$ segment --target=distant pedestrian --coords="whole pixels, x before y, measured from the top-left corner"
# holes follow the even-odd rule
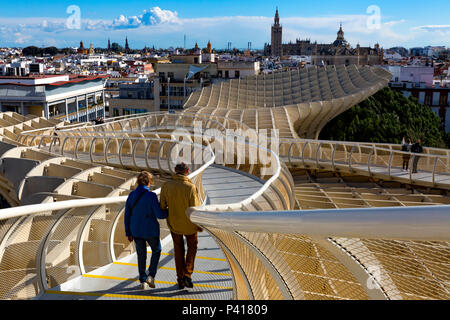
[[[409,164],[409,163],[411,156],[410,151],[411,153],[412,142],[410,138],[406,139],[406,141],[405,142],[405,137],[402,142],[402,147],[401,151],[403,152],[407,152],[408,153],[404,153],[402,157],[403,157],[403,162],[402,169],[404,170],[408,170]]]
[[[52,140],[51,145],[52,143],[55,148],[57,144],[60,146],[61,142],[57,132],[60,129],[56,126],[54,126],[53,133],[54,138]]]
[[[423,153],[423,148],[421,144],[421,140],[419,139],[412,145],[411,150],[411,152],[416,153],[414,154],[413,165],[413,169],[412,173],[417,173],[417,168],[420,158],[419,154],[422,153]]]

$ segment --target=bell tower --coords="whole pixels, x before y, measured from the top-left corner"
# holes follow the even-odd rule
[[[272,25],[271,34],[271,55],[274,56],[282,56],[282,27],[280,24],[280,20],[278,11],[277,7],[274,20],[274,24]]]

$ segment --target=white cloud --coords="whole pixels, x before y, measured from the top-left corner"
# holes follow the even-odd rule
[[[23,44],[31,39],[31,36],[27,35],[24,35],[19,32],[16,32],[14,35],[15,39],[15,43],[18,44]]]
[[[197,41],[200,46],[206,46],[207,41],[211,40],[215,48],[224,48],[229,40],[237,47],[246,47],[248,42],[253,42],[253,48],[262,48],[265,42],[270,42],[270,27],[273,22],[273,17],[255,16],[233,16],[186,18],[179,17],[177,11],[165,10],[158,7],[154,7],[148,10],[144,10],[140,15],[119,15],[116,19],[108,20],[82,19],[81,29],[67,29],[65,18],[25,18],[17,25],[17,19],[9,18],[0,18],[0,32],[2,42],[13,43],[18,41],[24,44],[38,44],[46,45],[47,39],[52,36],[59,45],[75,45],[82,39],[88,38],[96,45],[105,45],[108,37],[120,39],[125,39],[128,30],[133,29],[133,35],[128,37],[132,47],[142,47],[146,45],[155,45],[159,47],[179,46],[183,45],[183,35],[187,34],[188,40],[187,46],[192,47]],[[341,22],[342,21],[346,39],[354,47],[358,42],[363,46],[373,45],[378,42],[385,48],[398,45],[413,46],[441,43],[443,45],[449,45],[448,41],[449,37],[442,37],[450,32],[450,25],[434,25],[411,28],[405,26],[406,20],[388,20],[384,16],[378,29],[369,28],[367,24],[368,15],[339,15],[312,17],[296,17],[280,18],[283,26],[283,43],[300,39],[310,39],[319,43],[330,43],[334,41]],[[22,36],[29,35],[29,42]],[[22,37],[15,37],[15,33],[20,33]]]
[[[423,26],[420,26],[412,28],[412,30],[420,31],[439,32],[450,32],[450,25],[427,25]]]
[[[120,15],[118,18],[113,20],[111,27],[114,29],[124,29],[137,28],[141,26],[150,26],[162,24],[181,24],[181,20],[178,18],[178,14],[176,11],[164,10],[158,7],[154,7],[149,10],[150,11],[144,10],[142,15],[136,16],[125,17],[124,15]]]

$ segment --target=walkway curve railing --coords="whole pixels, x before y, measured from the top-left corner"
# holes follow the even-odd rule
[[[96,144],[104,144],[102,162],[111,165],[107,152],[111,141],[121,140],[117,154],[121,166],[123,166],[122,155],[124,141],[134,141],[133,147],[130,147],[133,161],[135,165],[135,153],[136,145],[145,141],[151,141],[156,138],[149,138],[140,133],[150,128],[153,130],[148,134],[158,136],[157,140],[170,143],[170,141],[161,139],[158,135],[169,135],[167,131],[160,132],[161,129],[167,130],[167,124],[171,124],[173,128],[187,128],[179,124],[192,124],[196,121],[201,121],[200,136],[195,131],[190,133],[191,141],[196,141],[199,136],[203,144],[208,146],[217,137],[212,133],[205,132],[206,128],[210,130],[219,129],[228,140],[241,137],[241,133],[246,130],[255,131],[237,121],[228,119],[228,125],[234,121],[232,126],[237,130],[230,136],[226,136],[225,127],[215,120],[220,118],[222,121],[227,118],[213,117],[207,117],[203,115],[179,114],[159,113],[140,114],[133,117],[121,117],[117,120],[112,119],[105,124],[93,126],[73,127],[67,130],[58,130],[57,136],[37,136],[35,132],[22,132],[20,142],[25,145],[48,145],[50,152],[56,152],[62,155],[66,155],[66,146],[76,159],[78,159],[79,148],[83,149],[84,153],[89,153],[89,161],[99,163],[98,156],[95,162],[92,150],[96,150]],[[240,163],[226,164],[226,166],[255,175],[264,182],[261,188],[246,199],[237,203],[233,203],[215,206],[213,210],[262,210],[266,209],[279,210],[289,210],[295,206],[295,198],[293,194],[293,182],[287,168],[281,164],[276,154],[272,151],[246,140],[235,142],[234,149],[243,148],[246,153]],[[270,168],[270,175],[267,180],[264,169],[259,164],[250,163],[251,151],[259,155],[264,152]],[[62,148],[52,150],[58,140]],[[108,125],[112,131],[104,131]],[[184,131],[177,134],[182,135],[187,133]],[[68,145],[67,141],[74,141]],[[173,132],[170,137],[174,139]],[[118,130],[114,131],[115,125]],[[141,137],[132,136],[134,134]]]
[[[390,179],[405,183],[436,187],[450,188],[450,150],[431,148],[424,148],[424,152],[420,156],[417,169],[421,174],[415,174],[413,165],[419,156],[415,154],[401,152],[400,145],[386,144],[326,141],[321,141],[306,139],[281,139],[278,148],[279,154],[289,166],[301,164],[307,168],[313,165],[310,161],[315,161],[314,169],[322,169],[343,170],[351,173],[356,171],[360,174]],[[223,131],[230,128],[238,128],[235,135],[239,135],[246,130],[253,130],[237,121],[218,116],[209,117],[204,114],[191,114],[187,112],[181,114],[153,113],[122,117],[117,120],[113,119],[106,124],[93,127],[78,129],[87,130],[86,134],[93,135],[126,135],[133,134],[135,130],[146,135],[149,127],[142,126],[142,121],[156,124],[151,128],[158,131],[162,129],[170,129],[167,124],[172,124],[171,129],[186,128],[184,124],[191,124],[195,121],[202,120],[201,130],[205,131],[210,125]],[[402,171],[402,158],[408,158],[408,171]],[[105,130],[107,124],[113,128],[112,124],[117,125],[121,131]]]
[[[288,210],[293,208],[295,204],[295,198],[293,194],[293,181],[286,167],[281,164],[276,154],[269,150],[244,140],[237,142],[244,146],[245,153],[243,157],[243,163],[236,163],[228,166],[241,171],[247,172],[260,178],[263,183],[260,189],[248,198],[239,202],[216,207],[216,209],[231,210]],[[22,133],[21,143],[30,146],[35,146],[40,149],[66,156],[71,155],[76,159],[82,159],[97,163],[105,163],[110,166],[109,147],[115,140],[121,141],[117,153],[121,167],[124,164],[122,160],[125,151],[124,147],[129,141],[133,141],[128,147],[128,159],[132,158],[136,165],[135,153],[138,148],[136,144],[155,139],[133,137],[115,131],[113,137],[107,135],[110,133],[102,130],[96,133],[90,130],[91,126],[78,127],[74,126],[69,130],[58,130],[57,136],[51,135],[42,135],[43,130]],[[264,165],[250,163],[251,154],[256,151],[258,153],[265,153],[269,160],[268,162],[273,171],[266,179],[267,173],[264,173]],[[173,143],[174,136],[170,135],[172,140],[157,138],[158,142]],[[160,168],[161,151],[162,145],[158,149],[158,164]],[[119,122],[120,129],[127,129],[127,125]],[[203,127],[214,122],[210,119],[207,119]],[[202,144],[210,147],[209,141],[203,139]],[[78,236],[79,240],[87,235],[85,231]],[[79,264],[83,265],[83,258],[78,255]],[[150,141],[144,151],[146,156]],[[82,272],[87,271],[86,267],[81,267]],[[158,128],[165,129],[168,127],[164,125]],[[195,141],[196,137],[194,133],[192,137]],[[217,126],[220,131],[223,127]],[[166,122],[170,117],[165,117]],[[155,131],[157,136],[159,131]]]
[[[341,171],[397,181],[410,184],[450,189],[450,154],[445,154],[446,150],[440,150],[442,154],[430,153],[440,149],[425,149],[424,153],[419,154],[397,150],[390,146],[390,148],[380,147],[375,145],[349,142],[306,140],[281,140],[279,148],[280,156],[292,168],[297,167]],[[403,167],[406,162],[407,168]]]
[[[363,236],[369,238],[378,239],[432,241],[450,241],[450,211],[448,206],[436,206],[426,207],[421,206],[417,207],[396,207],[355,209],[321,210],[278,211],[275,215],[273,211],[248,212],[229,212],[217,213],[208,211],[201,207],[188,209],[189,215],[193,222],[206,227],[219,228],[233,232],[269,232],[287,234],[297,234],[307,236],[328,238],[334,237],[357,238]]]
[[[16,207],[0,210],[0,299],[27,299],[42,295],[50,288],[55,287],[93,270],[113,262],[134,252],[134,247],[127,241],[123,228],[123,220],[124,208],[127,196],[71,200]],[[214,162],[214,154],[210,153],[211,158],[196,169],[188,177],[196,184],[201,201],[206,199],[202,183],[203,172]],[[200,146],[202,151],[211,151],[207,146]],[[179,141],[169,141],[176,145]],[[160,188],[153,191],[159,194]]]
[[[428,265],[430,257],[444,257],[450,238],[450,212],[447,206],[420,207],[401,208],[376,208],[329,210],[238,212],[216,212],[206,211],[200,207],[188,209],[188,214],[193,222],[203,226],[215,235],[240,262],[242,270],[234,269],[245,281],[248,292],[240,297],[251,295],[257,299],[265,298],[274,299],[407,299],[412,292],[422,299],[448,299],[445,276],[449,272],[443,264],[440,270],[435,268],[425,273],[420,272],[413,266]],[[401,249],[409,250],[409,245],[415,249],[408,259],[403,259]],[[272,284],[264,286],[257,279],[272,277]],[[437,285],[436,291],[431,293],[428,287]],[[388,255],[390,251],[398,254],[390,259]],[[263,260],[272,262],[268,265],[260,266]],[[263,296],[270,287],[273,294]]]

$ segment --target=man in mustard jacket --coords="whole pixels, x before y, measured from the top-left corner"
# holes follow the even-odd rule
[[[160,207],[164,210],[168,207],[168,212],[167,224],[171,232],[173,241],[177,279],[179,289],[192,288],[193,284],[191,278],[194,268],[194,263],[197,251],[198,240],[197,233],[203,231],[200,227],[192,223],[186,214],[186,210],[190,207],[201,206],[196,187],[187,176],[189,169],[186,164],[182,163],[175,167],[176,174],[173,176],[171,181],[165,183],[162,187],[160,197]],[[185,258],[184,240],[183,235],[186,239],[187,245],[187,253]]]

